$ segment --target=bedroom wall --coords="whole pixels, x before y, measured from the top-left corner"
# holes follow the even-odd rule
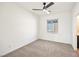
[[[53,13],[49,15],[47,15],[41,16],[40,23],[40,27],[39,25],[40,29],[39,34],[39,39],[43,39],[46,40],[59,42],[63,43],[72,44],[72,38],[71,40],[72,36],[72,18],[71,11],[63,11],[65,12],[61,12]],[[58,32],[56,33],[51,33],[47,32],[47,20],[53,19],[57,19],[58,17]]]
[[[0,56],[4,55],[16,49],[28,44],[29,43],[30,43],[36,40],[37,38],[37,17],[33,14],[27,11],[20,8],[14,4],[12,3],[0,3]]]

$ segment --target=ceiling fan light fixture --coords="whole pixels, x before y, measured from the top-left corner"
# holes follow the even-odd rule
[[[45,13],[50,14],[50,12],[48,11]]]
[[[48,14],[50,14],[50,12],[45,9],[43,9],[43,13],[44,12]]]

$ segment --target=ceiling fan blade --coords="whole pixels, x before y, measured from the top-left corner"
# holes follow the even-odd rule
[[[34,10],[42,11],[44,9],[31,9]]]
[[[51,2],[44,8],[47,8],[53,5],[54,3],[55,2]]]
[[[48,10],[48,12],[53,12],[49,10]]]

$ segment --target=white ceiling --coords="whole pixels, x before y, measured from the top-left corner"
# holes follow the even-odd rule
[[[56,3],[47,9],[52,11],[50,12],[52,13],[65,11],[71,11],[75,3],[73,2],[54,2]],[[39,15],[44,14],[43,11],[37,11],[31,10],[34,8],[38,9],[42,9],[43,7],[43,2],[19,2],[15,4],[17,4],[17,5],[25,9],[30,11]],[[49,3],[48,1],[47,4]]]

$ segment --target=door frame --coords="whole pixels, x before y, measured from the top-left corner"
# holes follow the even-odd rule
[[[73,37],[72,36],[73,41],[72,45],[75,51],[76,49],[77,51],[77,18],[79,15],[79,13],[77,13],[73,16],[73,20],[72,25],[73,25],[72,28],[72,35]]]

